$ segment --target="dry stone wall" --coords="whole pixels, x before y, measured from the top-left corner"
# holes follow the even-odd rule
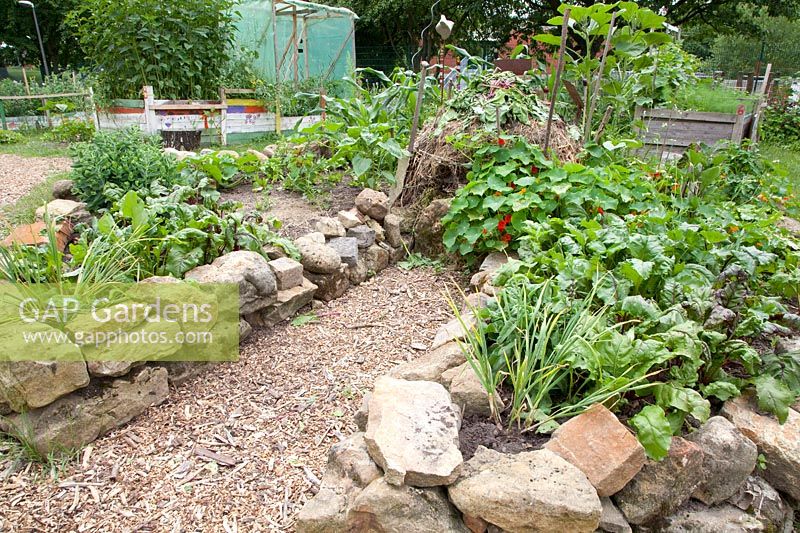
[[[462,416],[484,412],[489,396],[476,387],[477,380],[457,341],[466,334],[459,321],[442,326],[430,348],[419,359],[395,366],[387,376],[377,378],[373,392],[367,394],[355,419],[360,431],[332,448],[320,491],[301,509],[296,524],[297,532],[414,531],[461,532],[657,532],[762,532],[791,533],[794,529],[794,508],[800,496],[800,413],[793,408],[784,426],[769,416],[758,412],[753,398],[742,397],[727,401],[721,412],[684,438],[674,436],[668,457],[659,462],[648,459],[632,432],[600,403],[562,425],[540,449],[513,454],[481,447],[465,462],[458,447]],[[493,272],[508,259],[497,254],[489,256],[473,279],[476,294],[468,296],[465,311],[490,304],[494,295]],[[759,453],[765,458],[764,469],[757,466]],[[474,316],[464,326],[474,327]]]
[[[270,260],[253,251],[234,251],[188,272],[184,279],[208,283],[236,283],[239,288],[239,341],[244,341],[255,328],[272,326],[292,317],[315,300],[325,302],[341,297],[350,286],[359,284],[404,257],[411,240],[400,233],[400,219],[389,212],[388,198],[381,192],[365,189],[356,199],[354,208],[317,222],[317,231],[295,240],[302,257],[299,262],[272,248],[264,249]],[[167,398],[170,384],[179,385],[214,365],[200,362],[154,362],[150,360],[172,355],[179,347],[168,353],[144,353],[141,358],[152,362],[120,361],[80,361],[92,347],[67,344],[62,349],[75,351],[77,362],[0,362],[0,430],[29,441],[41,455],[75,449],[124,424]],[[76,223],[85,221],[88,214],[83,203],[61,198],[40,209],[37,215],[41,218],[46,213]],[[161,275],[142,281],[150,284],[181,283],[179,279]],[[54,192],[63,197],[71,187],[60,183]]]

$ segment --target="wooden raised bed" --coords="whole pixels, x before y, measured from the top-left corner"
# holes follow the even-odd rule
[[[644,144],[642,151],[650,153],[682,153],[691,145],[702,144],[713,145],[723,141],[729,141],[737,144],[750,135],[754,114],[745,112],[745,108],[742,104],[736,114],[687,111],[664,109],[646,109],[638,106],[635,112],[635,122],[643,122],[644,128],[636,127],[640,139]]]

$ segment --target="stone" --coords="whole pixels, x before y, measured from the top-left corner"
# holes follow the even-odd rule
[[[777,226],[782,229],[786,230],[794,236],[800,236],[800,221],[793,218],[783,216],[777,223]]]
[[[274,275],[275,275],[277,290],[282,291],[288,290],[302,285],[304,280],[303,275],[303,265],[293,259],[286,257],[270,260],[268,263]]]
[[[487,271],[479,271],[471,276],[470,282],[470,286],[479,292],[483,286],[487,281],[491,273]]]
[[[347,237],[332,238],[328,243],[328,246],[334,249],[339,255],[341,262],[351,267],[357,266],[359,255],[358,242],[357,238]]]
[[[722,416],[726,418],[746,437],[755,443],[759,450],[766,458],[766,468],[761,475],[775,488],[787,494],[796,500],[800,500],[800,413],[790,408],[787,420],[781,425],[774,416],[758,414],[754,400],[750,395],[743,395],[734,399],[726,401],[721,411]]]
[[[315,224],[316,231],[322,233],[327,238],[344,237],[346,233],[346,229],[338,219],[339,218],[327,217],[322,217]]]
[[[263,162],[268,160],[270,156],[268,156],[262,152],[255,149],[247,149],[246,154],[252,155],[256,157],[259,161]]]
[[[389,266],[389,254],[385,249],[378,245],[373,245],[366,249],[365,255],[365,259],[368,272],[377,273],[383,270]]]
[[[261,327],[268,327],[273,326],[292,317],[303,307],[310,304],[318,287],[307,279],[302,278],[302,285],[278,292],[275,303],[260,311],[252,315],[247,315],[247,320],[252,324]]]
[[[600,498],[602,508],[602,512],[598,530],[610,533],[632,533],[632,529],[622,514],[609,497],[605,496]]]
[[[262,151],[263,154],[270,158],[275,156],[275,154],[277,150],[277,145],[273,144],[264,147]]]
[[[8,432],[26,435],[37,452],[44,456],[76,450],[110,431],[127,423],[151,406],[159,404],[169,396],[167,369],[159,367],[142,367],[140,371],[135,371],[126,378],[113,380],[109,387],[96,387],[87,392],[80,391],[69,394],[44,407],[8,417],[3,424]]]
[[[196,156],[196,153],[192,151],[187,151],[181,150],[171,147],[166,147],[163,149],[164,153],[169,154],[175,157],[179,162],[187,158]]]
[[[219,150],[216,152],[217,156],[228,156],[237,159],[239,158],[239,154],[237,151],[228,149],[222,149],[224,150]]]
[[[304,506],[298,513],[295,526],[298,533],[347,532],[347,511],[361,490],[377,479],[381,477],[381,472],[369,456],[364,442],[363,433],[357,433],[332,446],[328,454],[328,460],[318,493],[309,501]]]
[[[350,210],[342,210],[337,213],[337,217],[340,222],[346,229],[350,229],[360,225],[364,224],[365,220],[355,208]]]
[[[341,260],[338,252],[329,246],[308,240],[297,240],[297,246],[301,256],[301,262],[305,270],[317,274],[330,274],[338,271],[341,265]]]
[[[711,418],[697,430],[686,437],[686,439],[699,445],[704,453],[703,463],[704,481],[693,493],[692,497],[708,505],[719,503],[733,496],[753,471],[756,465],[758,453],[756,445],[742,434],[726,419],[719,415]]]
[[[414,226],[415,245],[414,251],[430,257],[437,257],[445,254],[445,249],[443,243],[443,239],[444,229],[440,220],[448,213],[452,199],[439,199],[433,201],[425,208],[420,213]]]
[[[456,507],[466,515],[478,517],[506,531],[521,532],[592,532],[598,527],[602,510],[601,502],[592,486],[581,471],[549,450],[540,450],[509,455],[479,446],[473,457],[465,463],[463,475],[448,488],[449,497]]]
[[[484,293],[480,292],[475,292],[467,295],[461,310],[462,314],[473,313],[478,310],[488,307],[489,304],[495,301],[495,299]]]
[[[246,339],[252,334],[253,330],[252,325],[245,319],[240,317],[239,326],[239,341],[240,343]]]
[[[359,408],[354,414],[354,421],[359,431],[366,431],[367,422],[368,422],[369,405],[369,401],[371,397],[371,393],[367,392],[363,397]]]
[[[399,247],[390,248],[389,256],[390,264],[395,264],[401,261],[406,258],[407,252],[407,248],[401,246]]]
[[[458,478],[463,461],[459,446],[460,417],[447,392],[440,384],[431,382],[399,380],[388,376],[382,376],[376,380],[374,389],[369,401],[369,412],[365,438],[371,456],[384,471],[388,484],[427,487],[450,484]]]
[[[466,527],[473,533],[483,533],[487,531],[490,525],[490,524],[481,518],[462,514],[462,519]]]
[[[457,317],[453,319],[439,328],[431,345],[431,349],[435,349],[443,345],[453,341],[466,339],[468,331],[474,330],[476,323],[476,319],[472,313],[461,314],[460,321]]]
[[[509,262],[509,258],[506,254],[499,252],[492,252],[486,256],[479,267],[479,271],[493,273],[502,266]]]
[[[119,377],[127,374],[136,363],[129,361],[87,361],[86,366],[90,375],[96,377]]]
[[[19,226],[13,228],[10,233],[2,242],[2,246],[8,247],[13,244],[17,244],[25,246],[35,246],[44,245],[49,243],[49,236],[46,223],[42,221],[38,221],[31,224],[26,224]],[[53,222],[53,227],[58,248],[61,251],[65,251],[72,240],[74,235],[73,224],[68,220]]]
[[[362,257],[357,260],[356,266],[348,265],[347,270],[347,275],[351,284],[358,285],[367,280],[369,276],[369,269],[367,265],[366,258]]]
[[[379,478],[368,485],[355,499],[348,513],[347,520],[348,531],[409,533],[414,532],[459,533],[469,533],[457,513],[448,500],[445,492],[441,487],[429,488],[419,488],[408,486],[394,486],[388,483],[385,478]]]
[[[383,221],[389,210],[388,196],[384,193],[367,188],[360,192],[355,199],[355,205],[359,212],[379,222]]]
[[[467,362],[451,370],[454,374],[449,385],[449,391],[453,401],[457,406],[461,408],[463,417],[477,416],[488,417],[492,414],[489,395],[481,383],[470,364]]]
[[[458,367],[466,362],[466,358],[457,342],[450,342],[435,349],[429,350],[419,358],[399,365],[390,370],[389,375],[396,378],[412,381],[431,381],[442,383],[442,374],[450,369]]]
[[[286,251],[282,247],[275,245],[267,244],[262,247],[263,253],[271,260],[278,259],[282,257],[287,257]]]
[[[395,248],[401,248],[403,244],[401,232],[400,228],[401,220],[399,216],[390,213],[386,215],[383,221],[383,228],[385,235],[386,242],[391,246]]]
[[[309,281],[318,287],[314,294],[314,298],[327,302],[331,301],[342,296],[346,292],[350,285],[347,273],[347,265],[341,265],[337,271],[330,274],[319,274],[307,272],[306,276]]]
[[[239,287],[240,309],[240,315],[246,315],[251,314],[272,304],[275,300],[277,289],[276,279],[268,262],[262,255],[251,251],[234,251],[217,258],[209,265],[205,265],[194,268],[185,275],[185,279],[192,279],[201,283],[237,283]]]
[[[315,230],[314,232],[310,232],[300,237],[295,240],[295,244],[298,246],[303,242],[310,242],[320,244],[326,244],[326,239],[324,234]]]
[[[88,222],[92,219],[92,215],[87,211],[87,207],[85,203],[71,200],[61,199],[57,199],[48,203],[44,206],[37,208],[35,212],[35,219],[42,222],[46,211],[52,221],[66,219],[75,224]]]
[[[545,445],[547,449],[557,454],[581,470],[596,489],[599,496],[610,496],[618,492],[639,472],[646,462],[646,457],[644,449],[633,434],[620,422],[614,414],[601,404],[595,404],[581,414],[572,418],[560,426]]]
[[[71,343],[58,346],[63,357],[54,356],[52,361],[0,361],[0,402],[7,404],[12,411],[21,412],[45,406],[63,396],[88,385],[90,378],[78,347]]]
[[[372,219],[367,219],[366,224],[369,228],[375,232],[375,243],[381,243],[385,241],[385,232],[382,225],[378,222]]]
[[[208,362],[190,361],[163,361],[158,363],[158,367],[164,368],[167,372],[168,383],[175,387],[181,386],[200,375],[213,366],[213,363]]]
[[[614,497],[615,502],[630,524],[640,525],[650,523],[656,519],[671,514],[687,501],[693,492],[703,482],[703,453],[701,448],[696,444],[679,437],[673,437],[668,456],[659,462],[649,460],[634,478],[619,492]]]
[[[73,191],[74,181],[66,178],[55,182],[52,189],[52,195],[54,199],[62,199],[75,201],[78,199]]]
[[[800,352],[800,337],[794,336],[790,337],[782,337],[778,338],[775,348],[776,353],[791,353]]]
[[[728,503],[752,515],[763,524],[767,531],[784,532],[789,533],[793,531],[794,513],[790,505],[783,501],[779,493],[761,477],[750,476],[739,488],[736,494],[729,499]]]
[[[366,225],[360,225],[347,229],[347,237],[356,238],[358,247],[363,249],[367,248],[375,243],[375,232]]]
[[[756,518],[741,510],[731,505],[724,505],[712,507],[708,507],[699,502],[691,501],[676,512],[668,517],[653,530],[666,533],[751,533],[773,531],[764,529],[762,524]]]

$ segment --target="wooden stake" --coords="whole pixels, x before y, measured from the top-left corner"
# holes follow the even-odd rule
[[[31,95],[30,87],[26,71],[25,65],[23,63],[21,66],[26,95],[29,96]]]
[[[607,36],[595,84],[591,97],[591,101],[588,105],[587,113],[584,117],[585,121],[584,126],[584,142],[590,137],[591,133],[592,122],[593,116],[600,90],[601,81],[603,74],[607,56],[610,50],[611,40],[616,20],[617,13],[613,12]]]
[[[419,117],[421,110],[425,89],[426,79],[428,64],[425,60],[421,62],[420,81],[418,87],[417,97],[410,135],[409,146],[409,152],[412,153],[414,152],[419,121]]]
[[[561,72],[563,65],[566,44],[568,24],[570,13],[570,9],[568,8],[564,11],[561,35],[561,40],[557,62],[555,76],[553,86],[551,93],[550,104],[545,134],[545,145],[543,150],[546,156],[549,146],[551,129],[555,106],[556,99],[560,82]]]

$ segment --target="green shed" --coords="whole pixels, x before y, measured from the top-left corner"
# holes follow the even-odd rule
[[[236,41],[244,48],[255,51],[259,54],[254,66],[265,79],[276,81],[297,81],[310,78],[331,79],[340,79],[348,74],[355,66],[355,39],[354,26],[357,15],[346,8],[334,7],[298,0],[242,0],[235,8],[242,14],[237,26]]]

